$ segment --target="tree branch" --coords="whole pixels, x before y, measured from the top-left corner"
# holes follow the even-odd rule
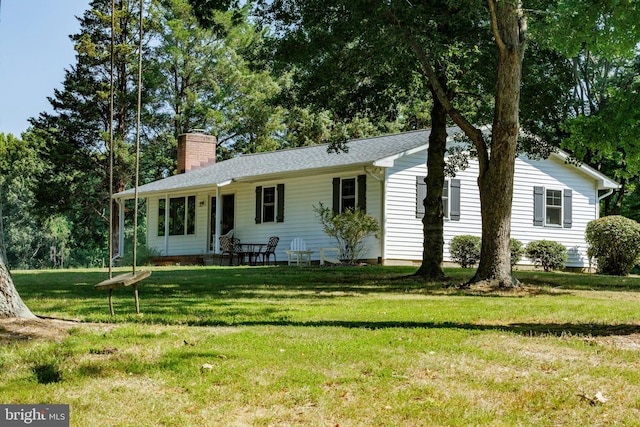
[[[497,19],[495,0],[487,0],[490,12],[491,20],[491,25],[495,40],[499,50],[503,51],[507,49],[502,38],[500,34]]]
[[[478,152],[478,161],[486,165],[488,161],[488,149],[482,131],[474,126],[454,108],[434,69],[432,65],[433,61],[414,37],[406,31],[402,24],[390,10],[389,15],[394,23],[400,30],[414,52],[422,68],[428,79],[434,93],[450,117],[471,140]]]

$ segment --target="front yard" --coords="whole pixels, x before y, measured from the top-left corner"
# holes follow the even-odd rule
[[[415,269],[405,268],[172,267],[155,269],[152,276],[140,285],[141,315],[136,316],[131,288],[114,292],[115,318],[108,316],[107,293],[93,290],[93,285],[106,278],[106,272],[95,270],[14,272],[15,283],[28,306],[38,315],[75,321],[41,320],[36,322],[4,321],[0,322],[0,403],[69,403],[72,426],[206,426],[217,425],[294,426],[616,425],[640,425],[640,279],[575,274],[524,272],[517,274],[526,286],[514,292],[491,293],[461,291],[449,285],[463,282],[473,271],[460,269],[447,270],[450,282],[425,284],[409,276]]]

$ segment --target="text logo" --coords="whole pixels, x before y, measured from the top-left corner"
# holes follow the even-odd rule
[[[4,405],[0,404],[0,425],[9,427],[18,426],[53,427],[69,427],[69,414],[70,412],[69,405],[60,404],[50,405],[36,405],[22,404]]]

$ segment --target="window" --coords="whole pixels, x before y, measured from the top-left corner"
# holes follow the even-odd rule
[[[275,202],[276,196],[275,187],[269,187],[263,189],[263,211],[262,222],[275,222]]]
[[[572,224],[572,189],[556,189],[540,187],[534,187],[534,226],[554,226],[558,227],[571,228]]]
[[[545,223],[548,225],[561,225],[562,209],[562,191],[558,190],[554,190],[546,189],[546,219]]]
[[[260,186],[256,187],[256,213],[255,220],[256,224],[274,222],[284,222],[284,184],[279,184],[274,187],[264,187]]]
[[[460,221],[460,180],[458,179],[444,180],[442,196],[443,210],[443,214],[444,218],[454,221]],[[416,179],[416,218],[423,218],[425,214],[424,201],[427,195],[427,188],[424,177],[417,176]]]
[[[166,199],[159,199],[158,220],[158,236],[165,236],[166,220],[168,219],[169,236],[182,235],[191,235],[195,234],[195,222],[196,200],[196,196],[188,196],[186,197],[170,198],[168,213],[166,206]]]
[[[340,212],[344,212],[348,210],[356,210],[356,178],[351,178],[349,179],[343,179],[341,182],[341,205]]]
[[[353,210],[358,209],[366,211],[366,175],[360,175],[356,178],[333,178],[333,211],[336,213],[341,213],[350,209]]]

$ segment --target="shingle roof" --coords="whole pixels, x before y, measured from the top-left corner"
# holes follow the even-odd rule
[[[261,153],[240,156],[182,174],[172,176],[140,186],[138,190],[139,194],[169,191],[178,189],[208,186],[214,186],[233,180],[276,174],[292,173],[300,171],[308,171],[331,167],[351,166],[371,164],[379,160],[394,156],[427,144],[430,130],[420,130],[376,137],[352,140],[347,143],[348,152],[332,153],[327,152],[328,145],[319,145]],[[132,196],[135,190],[130,189],[115,195],[115,197]]]

